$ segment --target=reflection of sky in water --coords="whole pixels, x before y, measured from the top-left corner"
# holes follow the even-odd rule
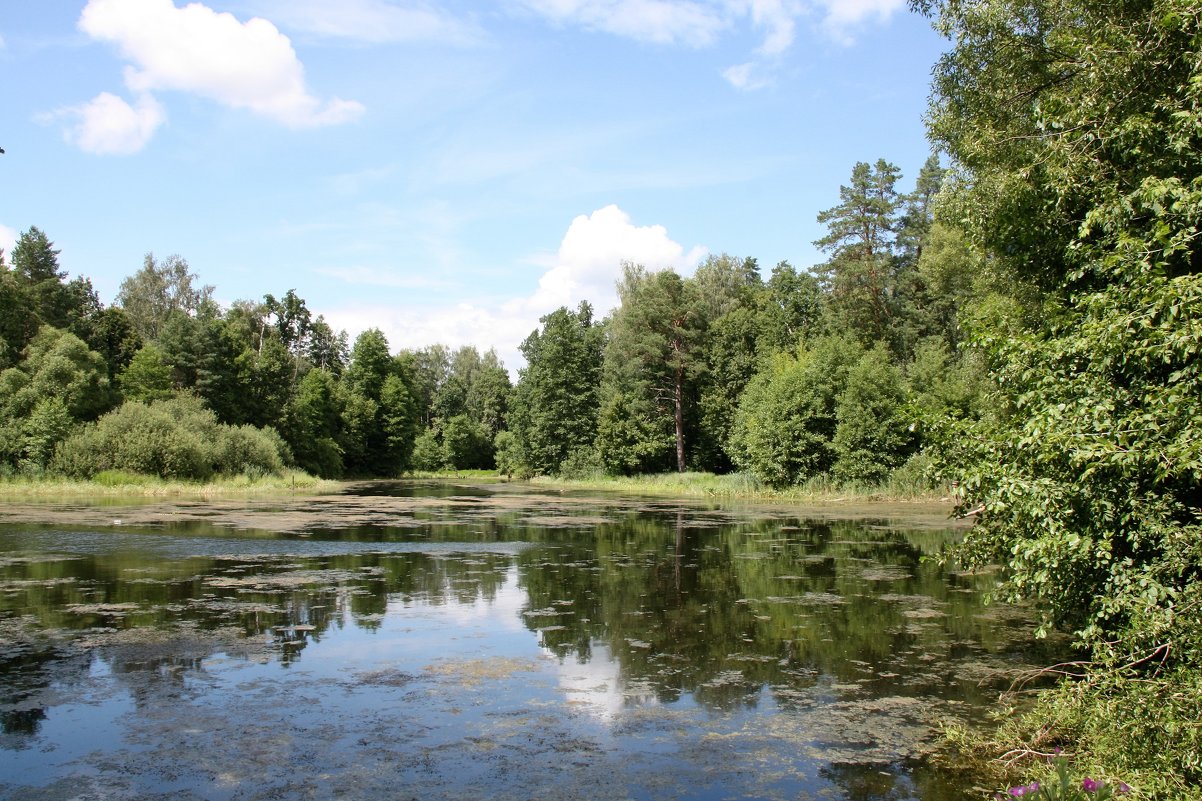
[[[991,693],[976,684],[983,671],[1012,664],[1026,623],[982,607],[973,581],[942,574],[921,556],[938,548],[944,534],[772,518],[744,522],[714,514],[680,515],[676,504],[662,514],[644,506],[602,527],[495,527],[486,537],[475,524],[431,536],[358,541],[315,532],[312,540],[262,531],[75,530],[0,525],[0,622],[41,620],[63,638],[63,653],[19,654],[9,675],[0,661],[0,709],[9,690],[45,713],[34,734],[9,733],[0,742],[0,797],[16,781],[40,787],[60,778],[110,797],[191,790],[208,799],[234,798],[246,783],[280,797],[533,798],[554,790],[564,799],[807,797],[807,793],[886,801],[942,801],[956,792],[914,788],[900,766],[931,729],[922,715],[959,704],[976,709]],[[544,511],[548,520],[589,509],[550,509],[540,497],[517,518]],[[859,788],[867,776],[885,782],[879,791]]]

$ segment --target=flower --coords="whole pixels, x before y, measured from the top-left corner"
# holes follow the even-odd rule
[[[1082,788],[1085,792],[1090,793],[1098,792],[1102,788],[1103,784],[1087,776],[1082,783]]]
[[[1131,792],[1131,788],[1124,782],[1119,782],[1117,793],[1122,794],[1128,794]]]
[[[1016,786],[1010,788],[1008,792],[1012,796],[1016,797],[1020,797],[1026,794],[1029,789],[1025,786]]]

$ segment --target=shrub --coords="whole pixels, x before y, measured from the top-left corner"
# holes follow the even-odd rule
[[[252,471],[257,474],[280,473],[288,459],[287,449],[274,431],[256,429],[250,426],[234,427],[218,423],[214,414],[196,397],[181,395],[168,400],[150,403],[128,402],[79,431],[59,445],[52,464],[57,471],[73,477],[88,478],[105,471],[121,471],[170,479],[205,480],[216,474],[234,474]]]

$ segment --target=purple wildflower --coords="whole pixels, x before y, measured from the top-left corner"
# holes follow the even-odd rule
[[[1124,782],[1119,782],[1117,793],[1122,794],[1128,794],[1131,792],[1131,788]]]
[[[1082,787],[1085,792],[1090,793],[1098,792],[1102,788],[1103,784],[1087,776],[1082,783]]]
[[[1021,797],[1027,793],[1028,789],[1026,786],[1014,786],[1016,787],[1011,787],[1008,791],[1011,796],[1016,797]]]

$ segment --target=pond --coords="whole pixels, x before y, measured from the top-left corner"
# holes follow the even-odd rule
[[[982,602],[992,578],[944,571],[932,557],[958,535],[941,508],[812,509],[699,503],[540,491],[524,485],[398,482],[352,485],[344,495],[247,500],[5,504],[0,542],[0,797],[15,799],[119,798],[128,799],[827,799],[940,801],[965,797],[964,777],[946,775],[925,761],[942,721],[979,719],[1019,670],[1057,660],[1032,640],[1032,624],[1023,610]]]

